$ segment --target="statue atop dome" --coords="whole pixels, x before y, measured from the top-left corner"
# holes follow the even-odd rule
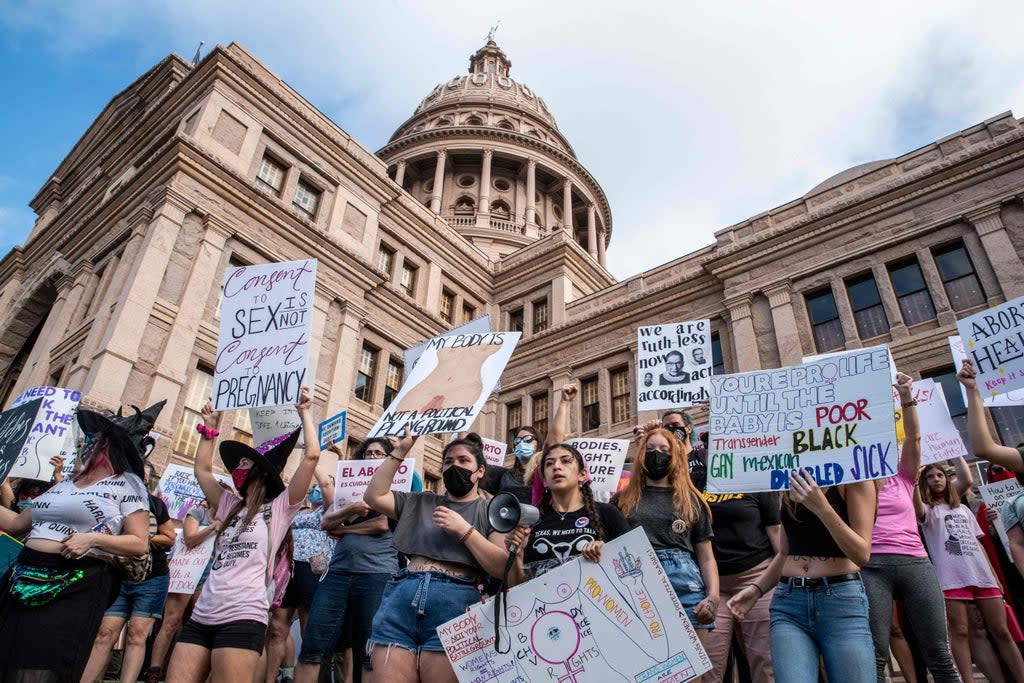
[[[487,35],[486,41],[489,45],[489,43],[494,43],[494,38],[497,31],[501,22],[500,18],[495,25],[491,27]]]

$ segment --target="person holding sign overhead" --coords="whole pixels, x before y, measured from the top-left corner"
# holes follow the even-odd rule
[[[977,385],[977,372],[970,358],[964,360],[957,378],[963,386],[967,395],[968,422],[967,426],[971,450],[977,458],[988,460],[1016,473],[1024,473],[1024,443],[1014,448],[999,444],[992,436],[986,421],[987,413],[983,400]]]
[[[213,567],[190,619],[183,628],[168,667],[166,683],[200,683],[209,675],[213,681],[252,681],[265,639],[272,589],[272,566],[293,520],[301,508],[320,457],[316,428],[311,416],[312,397],[307,387],[302,388],[298,405],[306,453],[287,486],[280,475],[298,439],[298,430],[261,445],[260,450],[235,440],[220,443],[220,455],[231,476],[239,495],[223,489],[213,473],[213,454],[220,416],[208,400],[202,411],[203,422],[196,427],[202,436],[195,460],[195,474],[215,518],[224,522],[218,536]]]
[[[471,433],[465,438],[453,440],[442,450],[442,476],[447,495],[430,492],[408,493],[391,491],[391,483],[415,441],[407,427],[402,439],[375,472],[363,498],[370,508],[397,521],[393,539],[394,548],[409,557],[409,565],[389,582],[374,620],[370,639],[374,680],[395,681],[455,682],[456,677],[436,632],[438,626],[464,613],[467,607],[479,601],[481,585],[487,573],[497,578],[503,574],[508,555],[504,545],[504,535],[492,530],[487,517],[488,502],[479,494],[478,483],[484,475],[486,462],[479,437]]]

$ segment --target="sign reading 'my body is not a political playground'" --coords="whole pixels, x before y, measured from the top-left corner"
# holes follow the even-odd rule
[[[215,368],[213,401],[215,410],[250,408],[298,403],[301,386],[312,383],[307,377],[317,263],[314,259],[231,268],[225,273],[221,311],[221,324]]]
[[[402,435],[407,425],[414,435],[461,432],[468,430],[483,407],[512,354],[522,333],[516,332],[496,332],[484,334],[464,334],[432,338],[399,393],[370,431],[368,437]]]
[[[1024,387],[1024,297],[1020,297],[995,307],[967,317],[957,321],[957,327],[967,355],[973,362],[977,375],[977,385],[982,397],[991,397]]]
[[[708,399],[712,363],[710,321],[705,319],[676,323],[639,327],[637,353],[637,406],[639,411],[691,406]]]
[[[751,492],[789,489],[789,473],[796,468],[809,469],[822,487],[894,476],[898,461],[890,380],[890,362],[887,347],[879,346],[850,352],[799,366],[712,377],[708,485],[709,492]]]

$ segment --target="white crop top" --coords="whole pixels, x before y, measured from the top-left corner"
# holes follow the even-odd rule
[[[28,539],[46,539],[60,542],[71,533],[92,531],[105,524],[114,536],[120,533],[124,518],[136,511],[149,509],[147,489],[141,479],[131,472],[105,478],[79,490],[69,477],[55,485],[32,501],[32,526]]]

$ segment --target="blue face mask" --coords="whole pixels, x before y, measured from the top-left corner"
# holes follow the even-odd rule
[[[514,453],[517,459],[523,462],[530,460],[536,451],[535,445],[532,443],[521,442],[515,445]]]
[[[21,500],[16,502],[16,505],[19,511],[22,511],[32,505],[32,499]]]
[[[323,496],[321,490],[318,488],[314,488],[309,491],[308,497],[311,504],[315,506],[320,505],[323,501]]]

